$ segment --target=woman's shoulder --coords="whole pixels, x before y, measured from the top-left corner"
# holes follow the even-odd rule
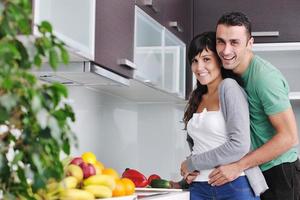
[[[222,96],[226,94],[229,94],[225,96],[227,96],[231,98],[234,98],[231,96],[239,96],[239,94],[241,94],[246,97],[246,94],[243,88],[239,85],[237,81],[231,78],[225,78],[221,83],[219,89],[219,94]]]
[[[221,82],[220,86],[223,87],[227,88],[232,87],[236,87],[241,88],[237,81],[231,78],[226,78]]]

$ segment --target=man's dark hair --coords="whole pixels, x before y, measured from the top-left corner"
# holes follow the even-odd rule
[[[240,12],[228,12],[230,13],[226,13],[221,16],[217,23],[217,25],[222,24],[232,26],[244,26],[246,29],[249,35],[250,38],[251,36],[251,23],[249,19],[244,13]]]

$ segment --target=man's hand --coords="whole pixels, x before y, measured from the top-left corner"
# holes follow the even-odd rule
[[[209,178],[210,178],[208,182],[210,184],[214,186],[220,186],[224,184],[232,181],[239,177],[242,172],[242,168],[241,170],[237,163],[232,163],[230,164],[221,166],[215,169],[210,173]]]

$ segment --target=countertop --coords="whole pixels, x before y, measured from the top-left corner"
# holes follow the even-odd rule
[[[170,192],[161,194],[157,194],[152,196],[148,196],[140,197],[136,198],[139,200],[141,199],[141,200],[145,199],[146,200],[189,200],[190,198],[189,191],[183,191],[179,192]],[[139,194],[137,195],[139,196]]]

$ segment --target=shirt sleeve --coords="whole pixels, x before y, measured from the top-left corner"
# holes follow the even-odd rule
[[[225,143],[218,147],[209,151],[203,153],[192,155],[187,159],[188,167],[190,171],[198,170],[211,169],[217,166],[234,162],[240,159],[249,152],[250,148],[250,129],[249,112],[247,99],[243,90],[233,79],[225,79],[220,86],[219,92],[219,96],[221,104],[221,108],[225,118],[227,133],[228,131],[228,139]]]
[[[258,98],[259,97],[262,104],[264,110],[267,115],[272,115],[283,111],[290,107],[291,107],[288,94],[289,94],[289,87],[287,82],[283,76],[279,73],[277,71],[273,71],[263,77],[259,78],[257,83],[258,87],[256,88],[257,94]]]

